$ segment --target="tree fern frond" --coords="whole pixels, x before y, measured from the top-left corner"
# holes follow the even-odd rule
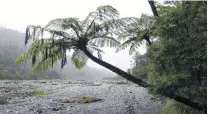
[[[32,70],[34,71],[32,72],[42,71],[46,70],[54,66],[52,65],[58,62],[58,61],[62,59],[65,55],[62,51],[58,50],[60,51],[56,50],[53,50],[53,52],[49,54],[47,58],[46,59],[43,55],[42,60],[41,58],[35,67],[34,66]]]
[[[100,18],[102,20],[104,20],[103,16],[104,17],[105,17],[109,19],[115,19],[119,17],[119,13],[116,9],[109,5],[106,5],[98,7],[96,11],[99,12]]]
[[[87,17],[86,17],[84,21],[82,21],[81,27],[86,28],[88,27],[93,20],[97,17],[98,13],[95,11],[92,12],[91,11]]]
[[[123,43],[117,47],[116,52],[118,52],[125,49],[134,42],[135,42],[136,38],[137,37],[132,37],[134,38],[130,38]]]
[[[58,18],[60,19],[56,19],[49,21],[49,22],[44,28],[48,29],[59,30],[63,30],[70,29],[71,28],[71,24],[77,25],[78,26],[79,25],[79,21],[78,18]]]
[[[140,43],[136,42],[133,42],[130,47],[129,51],[129,55],[130,55],[134,54],[132,53],[136,51],[136,47],[137,49]]]
[[[116,47],[121,44],[120,43],[120,42],[115,39],[115,38],[107,36],[103,36],[103,37],[94,38],[92,39],[94,44],[100,47],[108,46],[111,47]]]
[[[94,52],[95,51],[103,53],[105,52],[97,47],[90,47],[90,50],[91,48]]]
[[[79,18],[62,18],[60,19],[55,19],[49,22],[44,28],[47,29],[61,31],[69,30],[73,30],[75,34],[79,37],[81,36],[82,27],[81,26],[80,27],[81,23],[78,19]]]
[[[87,36],[89,29],[93,27],[92,33],[93,32],[94,34],[95,29],[95,22],[94,21],[96,20],[92,20],[90,24],[87,28],[85,32],[84,37],[88,37]],[[94,25],[94,26],[93,26],[93,25]]]
[[[75,66],[76,68],[81,69],[83,67],[85,67],[83,66],[87,63],[88,57],[84,54],[85,53],[78,49],[75,49],[72,55],[72,59],[71,57],[72,62]]]
[[[30,59],[31,58],[33,57],[31,56],[37,56],[39,53],[41,49],[42,51],[42,47],[44,46],[40,45],[41,44],[40,40],[35,40],[28,50],[21,55],[16,59],[15,63],[18,64],[22,63]]]

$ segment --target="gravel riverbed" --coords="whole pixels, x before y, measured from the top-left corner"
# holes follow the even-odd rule
[[[22,81],[0,80],[0,114],[159,114],[161,110],[161,102],[153,100],[151,100],[145,88],[143,88],[131,83],[126,83],[122,84],[115,81],[80,81],[58,80],[32,80]],[[65,102],[60,102],[60,99],[78,99],[84,97],[90,97],[100,99],[99,101],[89,103]],[[49,93],[45,95],[40,96],[38,95],[34,95],[34,90],[37,89]],[[1,103],[2,99],[7,101]]]

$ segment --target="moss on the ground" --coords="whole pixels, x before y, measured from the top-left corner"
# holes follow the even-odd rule
[[[33,90],[32,88],[32,93],[36,96],[44,96],[54,93],[52,92],[47,92],[43,90],[37,89],[39,88],[34,88]]]
[[[101,101],[101,99],[99,99],[92,97],[83,97],[79,99],[75,102],[80,103],[90,103],[94,102]]]

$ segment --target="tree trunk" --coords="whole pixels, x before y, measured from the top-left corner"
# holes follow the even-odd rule
[[[154,15],[154,16],[158,16],[158,13],[156,7],[154,3],[154,1],[148,1],[152,10],[152,11]]]
[[[97,58],[90,53],[87,49],[88,48],[85,48],[81,50],[91,59],[91,60],[104,67],[115,73],[128,80],[138,85],[146,88],[148,87],[152,87],[151,85],[146,82],[143,81],[120,69],[102,60]],[[200,103],[196,103],[188,99],[181,96],[176,95],[173,93],[169,94],[171,93],[168,93],[164,94],[160,94],[162,95],[170,98],[175,100],[179,102],[187,105],[200,111],[205,111],[206,109],[206,105],[201,105]]]
[[[151,86],[147,83],[135,77],[130,74],[129,74],[126,72],[106,62],[102,60],[97,58],[94,56],[85,48],[84,50],[83,48],[83,51],[91,60],[104,67],[119,75],[124,78],[140,86],[144,87],[148,87]]]

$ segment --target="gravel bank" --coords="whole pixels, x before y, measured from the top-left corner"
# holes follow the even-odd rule
[[[116,82],[109,82],[111,83],[102,82],[78,81],[56,80],[22,81],[13,81],[5,80],[0,82],[0,88],[1,96],[6,97],[9,103],[0,104],[0,114],[158,114],[161,110],[161,106],[159,102],[150,100],[150,99],[145,89],[137,86],[134,84],[128,83],[130,84],[116,84]],[[64,103],[60,102],[60,99],[78,99],[83,97],[91,97],[101,99],[100,101],[89,103],[75,103],[77,102],[69,103]],[[42,90],[51,93],[43,96],[39,96],[35,95],[31,92],[34,88]]]

